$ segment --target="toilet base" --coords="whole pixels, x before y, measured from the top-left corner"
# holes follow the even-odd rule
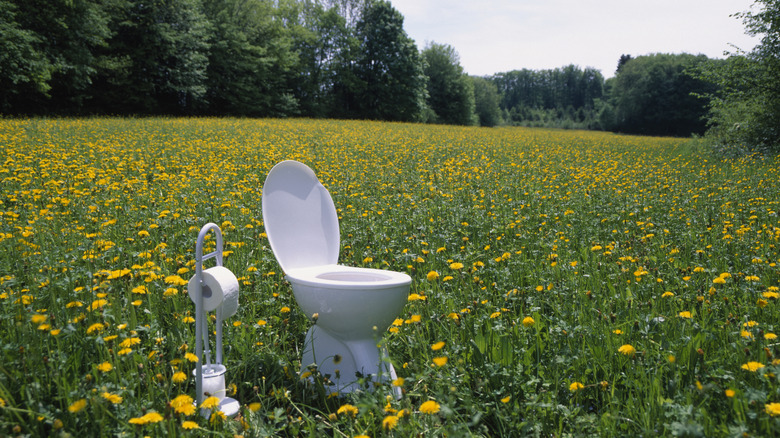
[[[307,332],[302,357],[302,366],[301,373],[308,372],[310,364],[316,364],[318,371],[332,383],[330,387],[334,392],[347,393],[361,389],[359,381],[360,376],[367,378],[374,382],[392,382],[397,376],[393,366],[390,362],[386,349],[382,347],[377,347],[377,342],[373,339],[342,341],[329,334],[323,329],[314,324]],[[396,399],[401,397],[400,387],[392,387]]]

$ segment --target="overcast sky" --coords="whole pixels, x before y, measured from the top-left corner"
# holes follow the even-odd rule
[[[621,53],[636,56],[654,53],[701,53],[713,58],[724,58],[723,51],[733,50],[731,43],[744,50],[751,50],[757,41],[746,35],[741,20],[729,15],[750,10],[753,0],[414,0],[389,0],[404,17],[404,29],[422,50],[429,41],[452,45],[459,52],[461,64],[468,74],[479,76],[525,68],[535,70],[556,68],[571,64],[599,69],[606,78],[613,76]]]

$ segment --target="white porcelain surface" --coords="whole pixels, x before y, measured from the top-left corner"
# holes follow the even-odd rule
[[[294,161],[283,161],[274,166],[269,172],[264,184],[262,198],[263,221],[271,248],[282,269],[287,272],[293,269],[331,264],[337,263],[340,246],[339,224],[336,209],[329,193],[319,181],[313,171],[304,164]]]
[[[263,188],[263,220],[271,248],[292,287],[295,298],[302,311],[315,322],[306,335],[302,361],[302,373],[313,364],[334,383],[336,391],[349,392],[358,388],[356,373],[366,376],[371,375],[373,380],[395,379],[395,372],[387,357],[387,352],[376,344],[405,305],[411,283],[411,277],[404,273],[375,269],[337,265],[340,241],[338,218],[333,201],[312,170],[303,164],[295,161],[285,161],[276,165],[269,173]]]
[[[288,273],[287,278],[291,283],[296,300],[304,313],[310,318],[316,313],[318,325],[326,330],[332,335],[343,340],[381,336],[405,305],[412,278],[405,274],[391,271],[333,265],[326,265],[321,267],[293,270]]]

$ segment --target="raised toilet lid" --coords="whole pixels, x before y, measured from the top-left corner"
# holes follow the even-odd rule
[[[290,160],[278,163],[269,172],[264,183],[262,197],[262,211],[265,230],[272,250],[282,269],[286,272],[294,269],[312,267],[337,263],[340,245],[340,236],[337,212],[329,193],[318,179],[312,169],[300,162]]]

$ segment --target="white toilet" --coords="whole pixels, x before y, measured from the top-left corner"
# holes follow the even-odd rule
[[[337,211],[330,195],[310,168],[298,161],[282,161],[272,168],[265,181],[262,197],[263,222],[271,248],[292,287],[295,298],[301,309],[314,323],[307,333],[302,358],[302,374],[313,364],[332,384],[331,390],[345,393],[359,389],[358,376],[371,376],[372,382],[394,380],[396,375],[385,350],[377,346],[381,337],[400,312],[407,300],[411,278],[404,273],[375,269],[342,266],[337,264],[340,247],[340,235]]]

